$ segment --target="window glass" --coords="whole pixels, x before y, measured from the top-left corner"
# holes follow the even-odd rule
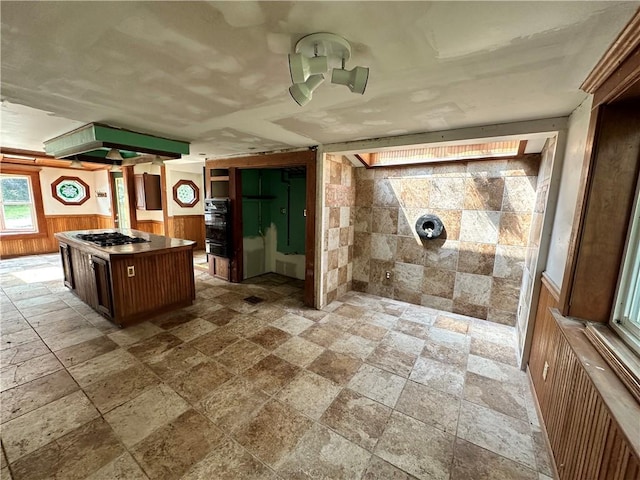
[[[630,345],[640,354],[640,194],[636,192],[636,203],[630,223],[630,230],[623,266],[613,317],[613,326]]]
[[[36,231],[36,226],[34,204],[31,185],[29,177],[16,175],[0,174],[0,220],[2,232],[32,232]]]

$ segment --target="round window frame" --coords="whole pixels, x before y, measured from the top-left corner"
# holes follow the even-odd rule
[[[91,194],[89,185],[80,178],[73,176],[61,176],[52,183],[51,186],[52,195],[54,199],[67,206],[78,206],[83,204],[90,199]],[[85,196],[78,201],[71,201],[58,195],[57,187],[64,182],[69,181],[78,182],[85,190]]]
[[[191,208],[195,206],[199,202],[200,198],[199,189],[197,185],[192,180],[188,180],[180,179],[173,187],[173,199],[180,207],[185,208]],[[178,189],[182,186],[186,186],[190,187],[193,191],[194,195],[194,201],[191,203],[186,203],[179,199],[178,194]]]

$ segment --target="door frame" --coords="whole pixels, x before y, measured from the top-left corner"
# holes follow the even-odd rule
[[[206,160],[206,169],[217,168],[229,170],[229,196],[231,203],[231,214],[234,243],[234,257],[230,267],[230,277],[232,282],[238,283],[242,281],[243,271],[243,242],[236,239],[242,238],[242,212],[241,203],[242,199],[241,170],[246,169],[273,168],[283,168],[295,166],[304,166],[306,171],[306,196],[305,207],[307,212],[305,230],[305,273],[303,298],[306,306],[315,307],[316,223],[316,211],[317,207],[316,190],[316,149],[309,150],[277,153],[225,159]]]

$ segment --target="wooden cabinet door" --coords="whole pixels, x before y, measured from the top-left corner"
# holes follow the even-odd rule
[[[96,309],[110,318],[114,317],[111,281],[110,266],[109,262],[99,257],[92,256],[91,259],[92,268],[94,272],[96,299],[97,300]]]
[[[229,267],[229,259],[218,257],[210,254],[208,259],[209,265],[209,274],[223,279],[229,281],[229,276],[230,272]]]
[[[159,175],[144,173],[145,174],[134,174],[136,203],[136,208],[142,210],[162,210],[161,185],[161,179]]]
[[[64,285],[73,290],[75,287],[73,272],[73,266],[71,258],[71,250],[69,246],[60,242],[59,249],[61,256],[64,278]]]

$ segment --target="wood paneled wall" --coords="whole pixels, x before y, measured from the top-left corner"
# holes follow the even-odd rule
[[[551,309],[557,308],[559,301],[558,289],[543,277],[529,366],[535,393],[545,425],[560,480],[630,480],[640,478],[640,465],[638,457],[625,433],[629,426],[617,423],[589,373],[584,367],[580,359],[588,359],[603,377],[607,367],[598,365],[598,355],[583,334],[581,324],[572,321],[573,336],[569,337],[565,328],[561,328]],[[640,408],[614,375],[607,384],[608,394],[619,398],[626,410],[624,417],[628,422],[638,421],[639,416],[632,416]],[[546,381],[543,375],[545,370],[548,363]]]
[[[164,223],[160,221],[154,220],[137,220],[137,226],[135,229],[149,233],[160,235],[164,235]]]
[[[195,296],[193,265],[193,252],[192,247],[180,249],[176,248],[147,255],[111,256],[111,269],[113,292],[113,302],[117,319],[125,325],[137,321],[141,318],[162,311],[169,311],[175,307],[190,305]],[[133,267],[136,271],[133,277],[128,275],[128,267]]]
[[[196,249],[205,249],[205,232],[204,215],[185,215],[183,216],[174,216],[168,217],[168,236],[175,238],[185,239],[195,241],[197,242]]]
[[[58,251],[58,242],[54,237],[54,233],[66,231],[94,229],[113,228],[112,220],[110,216],[89,215],[57,215],[53,216],[45,216],[47,235],[39,237],[29,238],[11,239],[11,236],[3,236],[0,240],[0,257],[6,257],[50,253]]]

